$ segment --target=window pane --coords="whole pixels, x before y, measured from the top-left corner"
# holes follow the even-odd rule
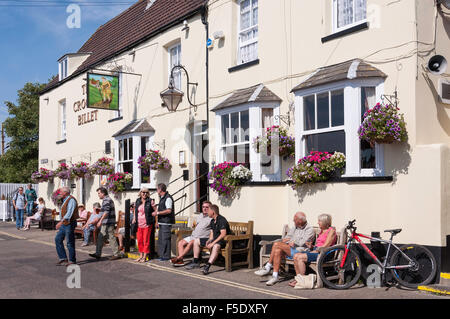
[[[355,22],[357,22],[366,19],[366,0],[355,0]]]
[[[304,97],[304,130],[310,130],[315,129],[315,97],[316,96],[312,95],[310,96]]]
[[[336,0],[337,4],[337,27],[340,28],[353,23],[353,0]]]
[[[345,154],[345,132],[342,130],[338,131],[324,133],[311,135],[306,136],[305,140],[306,142],[306,154],[308,154],[312,151],[331,152],[337,151]]]
[[[363,140],[362,139],[360,144],[361,152],[361,169],[372,168],[376,168],[375,155],[375,149],[372,147],[370,145],[367,141]]]
[[[123,160],[127,160],[129,159],[128,156],[128,141],[129,140],[125,139],[123,141],[123,147],[124,153],[123,153],[124,155]]]
[[[149,137],[141,137],[141,156],[144,156],[148,147]]]
[[[119,140],[119,161],[123,161],[124,159],[124,144],[123,140]]]
[[[364,113],[369,109],[374,107],[376,103],[375,92],[375,87],[361,87],[361,119],[363,119]]]
[[[241,137],[240,141],[242,142],[249,141],[249,112],[248,110],[240,113],[241,117]]]
[[[246,144],[238,145],[227,147],[225,149],[225,161],[228,161],[245,164],[245,166],[249,167],[250,163],[249,156],[249,145],[247,142]]]
[[[328,128],[329,126],[329,94],[328,92],[326,93],[318,94],[317,97],[317,120],[318,128]]]
[[[125,163],[121,163],[119,166],[119,171],[123,173],[128,173],[133,174],[133,163],[131,162],[127,162]]]
[[[239,140],[239,113],[237,112],[233,113],[232,112],[230,116],[231,118],[231,142],[233,143],[237,143]]]
[[[129,149],[128,157],[131,161],[133,158],[133,143],[132,138],[130,138],[128,139]]]
[[[344,125],[344,91],[342,90],[338,90],[336,91],[332,91],[331,94],[331,116],[332,126],[337,126]]]
[[[229,115],[227,114],[221,116],[221,120],[222,136],[222,144],[229,144],[229,122]]]

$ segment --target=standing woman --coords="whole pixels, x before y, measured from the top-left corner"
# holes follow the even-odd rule
[[[139,198],[136,200],[135,207],[135,217],[133,221],[135,223],[137,223],[137,233],[136,235],[138,244],[138,248],[140,253],[140,257],[136,262],[146,262],[147,258],[151,252],[150,249],[150,234],[154,228],[155,222],[155,218],[151,215],[155,210],[155,204],[154,200],[150,199],[149,194],[149,190],[146,188],[142,188],[139,194]]]

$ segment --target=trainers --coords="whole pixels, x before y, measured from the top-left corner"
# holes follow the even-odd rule
[[[271,286],[278,282],[279,282],[279,278],[277,277],[273,277],[268,281],[266,283],[267,286]]]
[[[109,260],[112,260],[110,261],[121,259],[121,256],[117,255],[114,255],[110,257]]]
[[[62,260],[60,260],[55,264],[58,266],[64,266],[68,264],[68,260],[66,259]]]
[[[210,265],[206,265],[204,266],[202,271],[204,275],[208,275],[209,273]]]
[[[261,276],[265,276],[269,274],[270,274],[271,270],[270,269],[268,270],[265,268],[258,270],[254,272],[256,275]]]
[[[81,247],[89,246],[88,245],[88,243],[83,242],[81,245]]]
[[[197,263],[193,262],[191,263],[185,267],[185,268],[189,270],[197,268],[200,268],[200,263]]]

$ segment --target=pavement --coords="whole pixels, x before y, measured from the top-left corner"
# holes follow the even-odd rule
[[[226,273],[222,264],[212,265],[210,275],[204,276],[199,269],[187,270],[183,267],[173,267],[171,263],[155,260],[145,263],[138,263],[132,258],[125,258],[111,262],[107,257],[111,255],[109,244],[103,248],[104,257],[97,262],[87,254],[95,252],[95,245],[81,247],[81,239],[76,239],[77,260],[80,273],[80,289],[67,288],[71,273],[68,273],[66,267],[56,266],[57,259],[54,240],[57,231],[47,230],[42,231],[34,226],[30,231],[18,231],[13,222],[0,222],[0,298],[14,299],[19,298],[60,298],[64,299],[75,298],[134,298],[159,299],[334,299],[449,299],[449,296],[442,296],[423,291],[394,287],[370,288],[363,286],[340,291],[324,288],[309,290],[297,290],[288,286],[289,278],[270,287],[264,284],[270,277],[261,278],[253,274],[256,269],[239,268]],[[128,257],[137,257],[133,253]]]

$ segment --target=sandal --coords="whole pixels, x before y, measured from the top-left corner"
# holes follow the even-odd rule
[[[136,259],[135,262],[141,262],[142,258],[141,256],[140,258]]]
[[[291,287],[295,287],[297,283],[297,281],[295,280],[291,280],[293,281],[290,281],[288,285]]]

